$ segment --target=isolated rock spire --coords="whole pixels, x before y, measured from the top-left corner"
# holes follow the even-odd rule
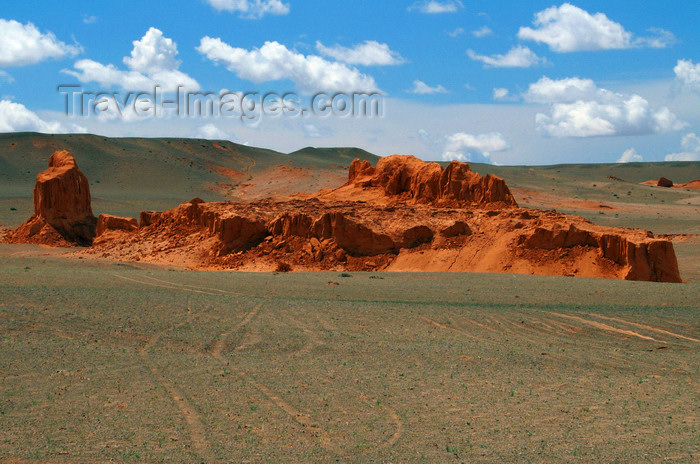
[[[90,245],[95,235],[96,219],[93,214],[91,206],[91,198],[88,180],[79,168],[73,156],[68,151],[56,151],[50,156],[48,169],[37,175],[37,180],[33,191],[34,215],[8,236],[9,241],[35,243],[59,244],[63,241],[83,245]]]

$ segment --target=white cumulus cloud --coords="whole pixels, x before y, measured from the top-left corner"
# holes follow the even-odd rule
[[[279,0],[204,0],[218,11],[225,11],[239,14],[242,18],[253,19],[258,19],[266,15],[287,15],[290,11],[290,5]]]
[[[476,135],[460,132],[451,135],[447,137],[442,156],[443,160],[447,161],[456,160],[461,161],[484,162],[490,162],[491,153],[508,150],[511,146],[500,132],[494,132]]]
[[[21,104],[7,100],[0,100],[0,132],[13,132],[32,131],[46,133],[51,133],[66,132],[65,128],[60,123],[53,121],[46,121],[40,118],[38,115]]]
[[[543,134],[555,137],[582,137],[651,134],[679,130],[685,127],[685,123],[681,121],[666,107],[652,108],[647,100],[638,95],[629,95],[598,88],[592,80],[575,78],[554,80],[544,77],[537,82],[530,85],[528,91],[522,94],[526,101],[551,105],[550,114],[538,113],[536,117],[536,127]]]
[[[428,95],[433,94],[448,93],[447,89],[446,89],[441,85],[439,85],[432,87],[420,80],[413,80],[413,88],[407,92],[417,94]]]
[[[682,152],[669,154],[665,156],[665,161],[700,161],[700,138],[694,133],[688,133],[681,139],[681,146],[685,151]]]
[[[681,146],[686,150],[696,152],[700,152],[700,138],[694,133],[688,133],[682,138],[681,142]]]
[[[644,157],[638,154],[634,148],[629,148],[631,149],[626,150],[617,161],[619,163],[642,162]]]
[[[674,72],[678,80],[684,85],[693,90],[700,91],[700,63],[694,64],[692,60],[686,60],[682,59],[677,61],[677,64],[674,68]]]
[[[667,48],[675,44],[678,40],[672,32],[659,28],[650,28],[649,30],[653,35],[648,37],[638,38],[636,41],[636,45],[641,46],[645,46],[658,49]]]
[[[50,32],[42,33],[30,22],[23,24],[13,20],[0,19],[0,63],[0,67],[20,66],[34,64],[43,60],[52,58],[54,59],[76,55],[82,51],[80,47],[75,45],[69,45],[57,39],[55,35]]]
[[[665,156],[665,161],[700,161],[700,152],[682,152],[680,153],[676,153],[670,154]]]
[[[604,14],[599,12],[592,14],[569,3],[565,3],[560,6],[553,6],[535,14],[532,27],[520,27],[518,37],[523,40],[530,40],[548,45],[552,51],[562,53],[584,51],[593,51],[642,47],[665,48],[675,42],[675,37],[671,32],[656,28],[649,29],[654,35],[650,37],[636,38],[620,24],[610,19]]]
[[[484,26],[480,28],[472,31],[472,35],[477,38],[481,38],[486,37],[492,35],[492,31],[489,27],[485,26]]]
[[[453,13],[463,8],[463,3],[459,0],[449,0],[445,1],[429,0],[424,1],[417,1],[407,8],[410,11],[416,10],[422,13],[431,14]]]
[[[376,65],[384,66],[401,64],[405,61],[398,52],[392,51],[387,44],[369,40],[351,47],[345,47],[338,45],[330,47],[323,45],[320,41],[316,42],[316,49],[323,55],[334,59],[334,60],[350,64],[367,66]]]
[[[538,81],[530,85],[524,96],[527,101],[538,103],[552,103],[573,102],[579,100],[583,100],[596,98],[599,90],[592,79],[566,78],[558,80],[553,80],[547,77],[543,77]]]
[[[520,46],[516,46],[503,55],[499,54],[488,56],[478,54],[470,49],[467,51],[468,55],[472,60],[484,63],[484,67],[509,68],[526,68],[545,63],[545,59],[538,56],[531,50],[527,47]]]
[[[331,62],[319,56],[311,55],[306,56],[287,47],[275,41],[265,43],[262,47],[249,50],[231,46],[220,39],[208,37],[201,38],[197,51],[215,63],[220,63],[239,77],[257,83],[287,79],[291,80],[301,90],[310,93],[322,91],[339,91],[346,92],[377,91],[377,85],[372,77],[342,63]]]
[[[510,97],[509,96],[509,90],[506,88],[494,88],[493,91],[493,98],[496,100],[505,100]]]
[[[178,51],[176,43],[169,38],[164,37],[162,32],[158,29],[151,27],[141,39],[133,42],[133,48],[130,56],[124,58],[123,62],[128,66],[130,70],[122,70],[111,64],[106,65],[89,59],[78,60],[74,65],[75,70],[62,70],[67,74],[72,75],[82,82],[96,82],[106,87],[118,86],[126,90],[153,90],[155,85],[159,85],[166,91],[175,91],[179,85],[188,90],[199,90],[199,84],[193,78],[179,70],[180,62],[177,58]]]
[[[215,125],[210,123],[199,127],[196,130],[193,134],[193,137],[202,139],[211,140],[224,140],[235,141],[236,137],[229,133],[221,129]]]

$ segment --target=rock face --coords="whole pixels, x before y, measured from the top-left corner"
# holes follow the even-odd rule
[[[657,182],[657,186],[661,187],[670,188],[674,186],[674,184],[671,180],[664,177],[661,177]]]
[[[184,265],[198,269],[229,269],[273,271],[277,269],[318,270],[503,272],[612,278],[664,282],[682,282],[672,243],[645,231],[598,226],[585,219],[555,212],[518,208],[504,180],[494,176],[479,176],[464,163],[454,162],[444,168],[437,163],[427,163],[411,156],[394,156],[381,159],[376,167],[356,159],[349,168],[348,182],[337,189],[319,192],[314,196],[277,201],[270,199],[246,202],[206,202],[197,197],[165,212],[142,211],[139,225],[135,219],[103,215],[96,221],[92,214],[87,180],[68,153],[58,152],[51,157],[50,168],[38,176],[35,192],[35,216],[9,235],[10,240],[61,245],[71,242],[90,243],[95,235],[95,221],[99,238],[84,252],[113,258]]]
[[[132,232],[136,231],[138,228],[138,224],[135,218],[114,216],[107,214],[100,214],[97,220],[96,233],[96,237],[99,237],[106,233],[111,231]]]
[[[141,226],[134,236],[95,247],[95,252],[108,249],[122,258],[154,261],[180,259],[195,268],[213,269],[225,268],[275,271],[282,263],[291,269],[316,270],[511,272],[534,274],[598,277],[668,282],[681,282],[671,241],[655,238],[650,232],[598,226],[582,218],[545,211],[518,208],[505,182],[494,176],[479,176],[463,163],[453,162],[443,169],[438,163],[427,163],[411,156],[393,156],[381,159],[375,168],[365,161],[353,160],[346,184],[334,190],[321,192],[309,198],[277,201],[207,203],[198,198],[165,212],[141,212]]]
[[[57,151],[49,158],[49,168],[38,175],[33,194],[34,202],[34,215],[24,224],[11,234],[10,240],[18,242],[57,244],[61,241],[83,245],[91,244],[96,232],[96,219],[92,213],[90,192],[88,180],[79,168],[73,156],[65,151]]]
[[[323,201],[307,200],[208,203],[186,202],[174,209],[153,215],[151,225],[142,225],[134,234],[121,234],[109,243],[98,242],[92,249],[97,253],[110,253],[121,258],[159,262],[163,259],[185,260],[191,267],[201,269],[275,270],[281,261],[298,270],[510,272],[533,274],[601,277],[662,282],[682,282],[671,241],[654,237],[650,232],[598,226],[585,219],[549,211],[528,210],[523,208],[485,209],[450,208],[421,205],[399,204],[388,206],[352,201]]]
[[[322,215],[319,219],[315,221],[313,226],[314,236],[320,239],[334,239],[338,246],[351,255],[364,256],[371,256],[380,254],[393,252],[396,247],[396,243],[386,234],[376,232],[358,221],[347,218],[342,212],[330,212]]]
[[[345,186],[358,186],[364,188],[380,188],[388,197],[397,197],[417,203],[441,206],[483,206],[487,205],[505,207],[518,206],[503,179],[492,175],[481,176],[473,171],[467,163],[452,161],[444,170],[440,164],[433,162],[426,162],[409,155],[394,155],[380,159],[375,168],[371,167],[368,162],[355,159],[350,166],[348,182]]]
[[[568,226],[557,223],[537,227],[528,233],[520,235],[519,244],[531,249],[553,250],[560,249],[571,249],[578,247],[597,249],[601,257],[609,260],[622,268],[621,276],[626,280],[636,280],[666,282],[681,282],[677,261],[671,241],[656,238],[650,233],[621,234],[618,229],[601,228],[583,223],[579,224],[569,223]]]

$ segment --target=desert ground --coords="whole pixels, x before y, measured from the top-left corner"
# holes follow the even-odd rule
[[[689,188],[666,188],[643,184],[663,176],[680,185],[700,178],[700,162],[615,164],[505,167],[473,164],[473,171],[503,177],[520,207],[578,215],[604,226],[643,228],[672,241],[683,283],[636,282],[614,279],[488,273],[316,272],[263,272],[195,271],[169,264],[128,261],[66,248],[0,243],[0,463],[180,462],[696,462],[698,458],[700,331],[700,191]],[[90,181],[94,212],[136,217],[141,210],[166,210],[194,197],[208,201],[249,200],[308,193],[342,184],[355,157],[376,164],[378,157],[357,149],[307,149],[285,154],[222,142],[187,139],[110,139],[96,136],[22,134],[0,134],[0,224],[7,230],[17,227],[32,214],[32,187],[52,151],[69,149]]]

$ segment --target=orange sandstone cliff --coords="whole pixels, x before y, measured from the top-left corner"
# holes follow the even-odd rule
[[[318,270],[503,272],[613,278],[662,282],[681,282],[672,242],[642,230],[602,227],[580,217],[518,207],[505,182],[497,176],[479,176],[464,163],[454,162],[445,167],[410,156],[392,156],[381,159],[375,167],[357,159],[351,164],[347,183],[335,189],[283,200],[270,199],[247,202],[206,202],[197,198],[164,212],[143,211],[138,226],[134,219],[101,215],[99,222],[99,237],[81,253],[109,258],[178,265],[196,269],[224,269],[271,271],[277,269]]]
[[[481,176],[471,170],[468,164],[454,161],[444,168],[436,162],[426,162],[410,155],[396,155],[380,158],[375,169],[366,161],[354,160],[350,166],[348,182],[338,189],[317,194],[318,198],[326,199],[355,198],[385,202],[403,202],[448,207],[513,207],[517,204],[503,179],[492,175]]]
[[[33,191],[34,207],[34,215],[21,226],[5,238],[12,242],[41,243],[57,245],[64,245],[70,243],[89,245],[95,236],[96,220],[92,213],[90,192],[88,180],[79,168],[73,156],[66,151],[56,151],[49,159],[49,168],[39,174]]]

